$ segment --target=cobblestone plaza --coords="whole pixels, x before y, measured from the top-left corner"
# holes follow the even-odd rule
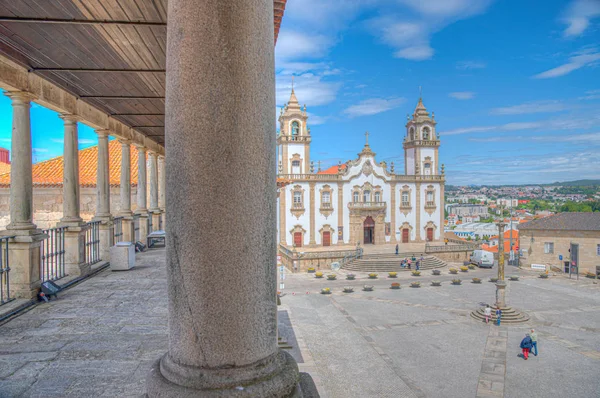
[[[495,287],[486,280],[496,270],[472,270],[458,275],[464,282],[459,286],[450,285],[452,277],[444,267],[439,278],[424,270],[419,278],[403,272],[395,281],[382,274],[374,281],[359,273],[355,281],[346,281],[342,272],[335,281],[316,279],[313,274],[286,274],[284,293],[279,311],[279,334],[293,347],[290,351],[302,370],[311,374],[321,397],[499,397],[598,396],[600,385],[597,376],[600,372],[600,290],[590,279],[571,280],[560,275],[541,280],[536,274],[521,272],[520,281],[508,282],[508,304],[528,313],[532,319],[525,324],[498,327],[477,322],[468,315],[481,304],[493,302]],[[167,312],[164,249],[156,249],[138,255],[138,266],[127,272],[105,271],[61,293],[58,299],[38,306],[0,326],[0,397],[72,396],[139,397],[145,393],[145,381],[152,363],[167,350]],[[519,357],[519,341],[532,326],[539,334],[539,355],[526,361]],[[354,293],[342,293],[343,286],[355,286]],[[322,287],[331,287],[332,295],[319,294]],[[374,285],[374,292],[361,291],[364,284]],[[401,283],[401,290],[389,289],[392,281]],[[470,283],[472,276],[484,279],[482,284]],[[440,287],[429,286],[434,278],[443,282]],[[421,281],[421,288],[408,287],[415,280]],[[509,268],[507,275],[518,272]]]

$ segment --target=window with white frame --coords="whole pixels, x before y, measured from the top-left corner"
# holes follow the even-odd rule
[[[322,194],[322,207],[330,207],[331,205],[331,193],[328,191],[323,191]]]
[[[410,206],[410,195],[408,190],[403,190],[401,193],[401,207],[405,208],[409,208]]]
[[[554,243],[552,242],[545,242],[544,245],[544,253],[547,254],[553,254],[554,252]]]
[[[379,192],[375,192],[374,197],[374,201],[376,202],[380,202],[381,200],[381,193]]]
[[[354,203],[358,203],[359,201],[359,192],[355,191],[354,193],[353,191],[353,201]]]
[[[597,255],[600,256],[600,244],[598,244],[597,247]]]
[[[293,160],[292,163],[292,173],[295,174],[299,174],[300,172],[300,160]]]
[[[435,206],[434,192],[432,191],[427,191],[426,196],[426,205],[431,207],[434,206]]]
[[[293,207],[298,208],[302,208],[303,206],[302,196],[302,192],[298,191],[294,191],[293,194]]]
[[[370,202],[371,192],[369,190],[365,190],[363,193],[363,202]]]

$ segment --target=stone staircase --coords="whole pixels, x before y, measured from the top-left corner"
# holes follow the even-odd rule
[[[423,253],[399,253],[398,255],[387,253],[381,253],[379,254],[366,254],[361,258],[352,260],[341,268],[346,271],[357,272],[372,272],[379,273],[392,272],[411,271],[407,268],[402,268],[399,262],[405,258],[415,257],[419,260]],[[429,255],[425,255],[423,260],[420,266],[420,270],[424,270],[443,267],[447,266],[446,262],[434,256]],[[411,266],[411,270],[416,270],[414,262]]]
[[[525,322],[529,320],[529,316],[525,313],[522,313],[516,310],[511,307],[503,307],[502,310],[501,325],[506,323],[509,324],[516,324]],[[471,312],[471,317],[482,322],[485,322],[485,318],[484,307],[480,307],[478,310]],[[496,318],[495,312],[496,308],[492,306],[492,315],[490,319],[490,323],[495,322]]]

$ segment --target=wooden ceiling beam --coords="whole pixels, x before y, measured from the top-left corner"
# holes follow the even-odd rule
[[[121,69],[99,68],[31,68],[31,71],[38,72],[69,72],[76,73],[80,72],[91,73],[166,73],[166,69]]]
[[[146,26],[165,27],[167,26],[166,22],[152,21],[136,21],[114,20],[100,20],[78,19],[65,19],[43,18],[19,17],[12,17],[2,16],[0,19],[0,23],[33,23],[58,24],[81,25],[123,25]]]

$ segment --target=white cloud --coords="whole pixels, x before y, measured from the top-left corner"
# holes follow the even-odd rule
[[[325,123],[329,118],[330,117],[324,116],[320,116],[309,113],[308,114],[308,124],[311,125],[320,125]]]
[[[568,25],[563,34],[566,37],[573,37],[581,35],[589,26],[592,19],[600,16],[600,1],[596,0],[574,0],[569,4],[562,22]]]
[[[473,92],[452,92],[448,94],[449,97],[454,98],[460,100],[467,100],[471,99],[475,97],[475,93]]]
[[[324,80],[323,74],[307,73],[295,76],[294,84],[294,90],[298,99],[301,104],[306,104],[313,106],[325,105],[335,100],[338,91],[341,86],[340,82],[332,82]],[[292,81],[290,76],[277,75],[277,79],[276,100],[278,105],[282,105],[288,101],[290,97],[292,85]]]
[[[568,108],[566,104],[560,101],[547,100],[549,101],[539,101],[529,102],[517,105],[506,107],[495,108],[490,111],[491,114],[502,115],[532,114],[535,113],[547,113],[563,111]]]
[[[580,100],[591,100],[600,99],[600,90],[590,90],[585,92],[585,96],[579,97],[577,98]]]
[[[388,99],[375,98],[369,99],[363,101],[358,104],[350,106],[343,111],[343,113],[351,117],[356,117],[363,116],[372,115],[384,112],[395,108],[401,105],[405,100],[404,98],[396,98]]]
[[[321,57],[325,55],[334,42],[331,38],[323,35],[315,34],[307,34],[299,32],[287,30],[282,30],[279,34],[275,51],[276,59],[276,67],[279,62],[283,62],[305,58],[313,59]]]
[[[594,49],[595,50],[586,50],[575,55],[569,58],[567,63],[564,64],[557,67],[533,76],[533,78],[539,79],[554,78],[563,76],[581,68],[595,63],[600,60],[600,52]]]
[[[521,142],[528,141],[548,143],[569,142],[594,143],[600,143],[600,132],[595,133],[573,134],[547,135],[528,135],[510,136],[506,135],[500,136],[482,138],[476,137],[469,138],[468,141],[475,142]]]
[[[48,152],[48,149],[46,148],[34,148],[36,147],[32,148],[32,151],[35,153],[44,153]]]
[[[84,144],[82,145],[92,144],[96,144],[97,142],[97,140],[89,139],[79,139],[78,142],[78,144]]]
[[[9,138],[0,138],[0,142],[10,143],[13,141]]]
[[[431,36],[454,22],[484,12],[493,0],[395,0],[401,6],[384,16],[374,18],[368,22],[370,29],[385,43],[394,48],[394,57],[418,61],[430,59],[434,56],[434,50],[430,44]]]
[[[473,61],[459,61],[461,62],[457,62],[456,67],[457,69],[462,70],[466,70],[481,69],[486,68],[487,64],[483,62]]]

